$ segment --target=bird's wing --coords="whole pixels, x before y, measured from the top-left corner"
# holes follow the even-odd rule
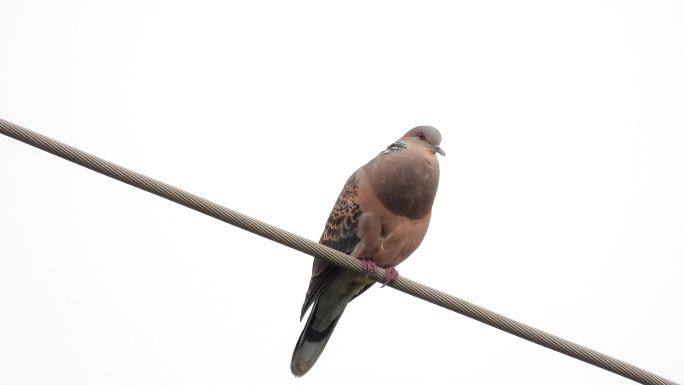
[[[347,181],[328,219],[319,243],[350,255],[359,241],[357,230],[358,221],[361,214],[358,203],[358,180],[357,173],[354,173]],[[301,313],[301,319],[313,302],[319,297],[322,290],[327,284],[336,271],[340,268],[320,258],[315,258],[312,271],[312,275]]]

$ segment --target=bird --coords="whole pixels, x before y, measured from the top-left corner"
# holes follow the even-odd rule
[[[432,126],[418,126],[410,130],[350,176],[344,186],[328,218],[319,243],[361,260],[365,275],[359,274],[336,266],[320,258],[314,258],[312,274],[300,315],[300,322],[309,308],[312,309],[293,351],[291,362],[291,371],[297,378],[305,375],[318,360],[348,303],[371,287],[375,283],[369,276],[378,265],[386,271],[381,283],[390,284],[399,277],[396,267],[413,253],[421,243],[427,231],[439,180],[439,164],[436,154],[446,155],[441,146],[441,132]]]

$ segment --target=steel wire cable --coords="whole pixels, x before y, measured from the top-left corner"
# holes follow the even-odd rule
[[[287,231],[250,217],[178,188],[128,169],[7,121],[0,118],[0,133],[90,169],[210,216],[309,255],[322,258],[336,265],[360,273],[364,272],[360,261],[347,255]],[[408,294],[474,319],[514,335],[643,384],[664,385],[678,385],[676,383],[628,363],[548,333],[407,278],[400,276],[388,286]],[[385,271],[379,268],[370,277],[377,281],[382,281]]]

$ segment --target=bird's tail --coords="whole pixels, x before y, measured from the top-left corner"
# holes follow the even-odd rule
[[[323,351],[343,312],[347,304],[346,300],[327,304],[317,301],[309,315],[308,319],[293,352],[291,363],[291,370],[294,375],[298,377],[302,376],[308,372],[313,366]]]

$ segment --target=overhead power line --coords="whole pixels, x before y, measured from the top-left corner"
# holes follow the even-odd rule
[[[178,188],[128,169],[7,121],[0,118],[0,133],[120,181],[154,194],[266,238],[315,257],[319,257],[338,266],[363,274],[361,261],[347,255],[287,231],[250,217]],[[403,292],[474,319],[527,340],[612,372],[643,384],[664,385],[677,385],[676,383],[628,363],[548,333],[435,289],[401,276],[388,286]],[[370,277],[376,281],[381,281],[384,277],[384,270],[379,268]]]

